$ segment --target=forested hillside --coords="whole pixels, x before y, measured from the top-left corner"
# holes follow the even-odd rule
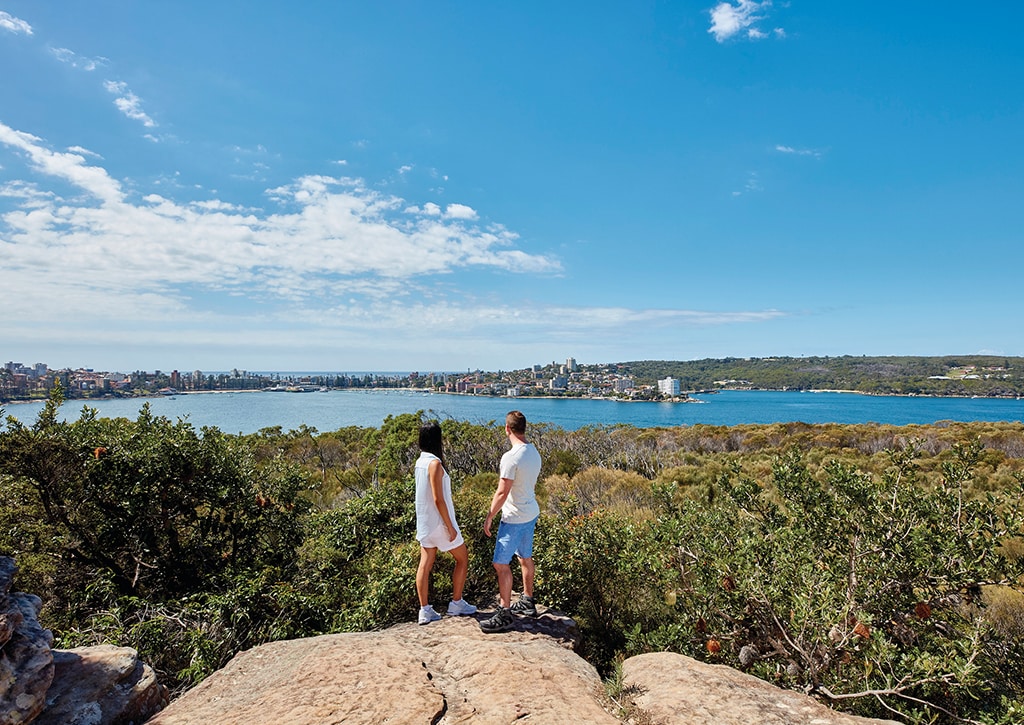
[[[790,357],[706,359],[690,361],[635,361],[620,364],[619,370],[633,375],[638,382],[650,384],[667,377],[679,378],[683,390],[704,390],[722,388],[736,388],[812,390],[852,390],[866,393],[971,396],[1024,396],[1024,357],[966,355],[961,356],[925,357],[900,356],[888,357],[849,356],[833,357]]]

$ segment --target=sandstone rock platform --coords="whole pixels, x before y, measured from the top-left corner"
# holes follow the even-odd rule
[[[864,725],[896,722],[858,717],[835,711],[809,696],[776,687],[767,682],[727,666],[704,663],[676,653],[662,652],[635,656],[624,661],[622,671],[624,694],[631,704],[643,711],[651,723],[702,725]]]
[[[782,689],[725,666],[709,665],[678,654],[660,653],[630,658],[623,664],[622,695],[612,701],[595,669],[572,651],[573,621],[550,611],[536,619],[520,618],[514,631],[497,634],[482,634],[477,623],[486,613],[471,617],[448,617],[428,625],[401,624],[383,631],[332,635],[270,643],[239,654],[224,667],[149,721],[150,725],[251,725],[255,723],[310,725],[405,723],[504,725],[517,722],[562,725],[581,723],[633,723],[647,725],[751,725],[862,725],[885,722],[854,717],[834,711],[810,697]]]
[[[384,631],[328,635],[302,640],[274,642],[246,651],[149,721],[153,725],[185,725],[189,723],[286,723],[297,725],[408,723],[511,723],[520,720],[538,723],[620,723],[601,706],[602,683],[595,669],[556,639],[540,632],[516,631],[490,635],[482,633],[475,617],[448,617],[428,625],[401,624]]]

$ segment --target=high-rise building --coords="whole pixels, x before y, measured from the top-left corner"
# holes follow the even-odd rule
[[[678,396],[680,393],[680,380],[670,377],[666,377],[667,378],[658,381],[658,389],[660,393],[670,396]]]

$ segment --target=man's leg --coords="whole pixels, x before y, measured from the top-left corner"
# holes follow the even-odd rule
[[[519,561],[522,572],[523,580],[523,594],[532,598],[533,594],[535,569],[535,565],[532,557],[519,557]]]
[[[506,608],[510,608],[512,585],[512,576],[511,569],[509,564],[505,564],[493,563],[494,567],[497,573],[499,589],[500,606]]]

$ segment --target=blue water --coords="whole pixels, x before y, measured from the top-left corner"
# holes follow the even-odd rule
[[[102,417],[136,417],[141,406],[148,401],[153,413],[173,420],[184,418],[197,428],[208,426],[230,433],[252,433],[266,427],[280,426],[283,431],[298,429],[303,424],[323,432],[348,426],[379,427],[386,416],[425,410],[442,419],[453,418],[474,423],[502,422],[508,409],[521,409],[530,422],[547,422],[572,431],[588,425],[626,424],[638,427],[666,427],[701,423],[719,425],[786,422],[835,423],[929,424],[939,421],[1024,421],[1024,400],[977,398],[951,398],[872,396],[847,393],[732,391],[696,396],[697,403],[618,402],[609,400],[481,397],[392,390],[297,393],[236,392],[191,394],[143,399],[120,399],[89,401]],[[43,403],[7,403],[4,412],[26,423],[34,423]],[[67,401],[61,409],[65,420],[77,419],[84,401]]]

